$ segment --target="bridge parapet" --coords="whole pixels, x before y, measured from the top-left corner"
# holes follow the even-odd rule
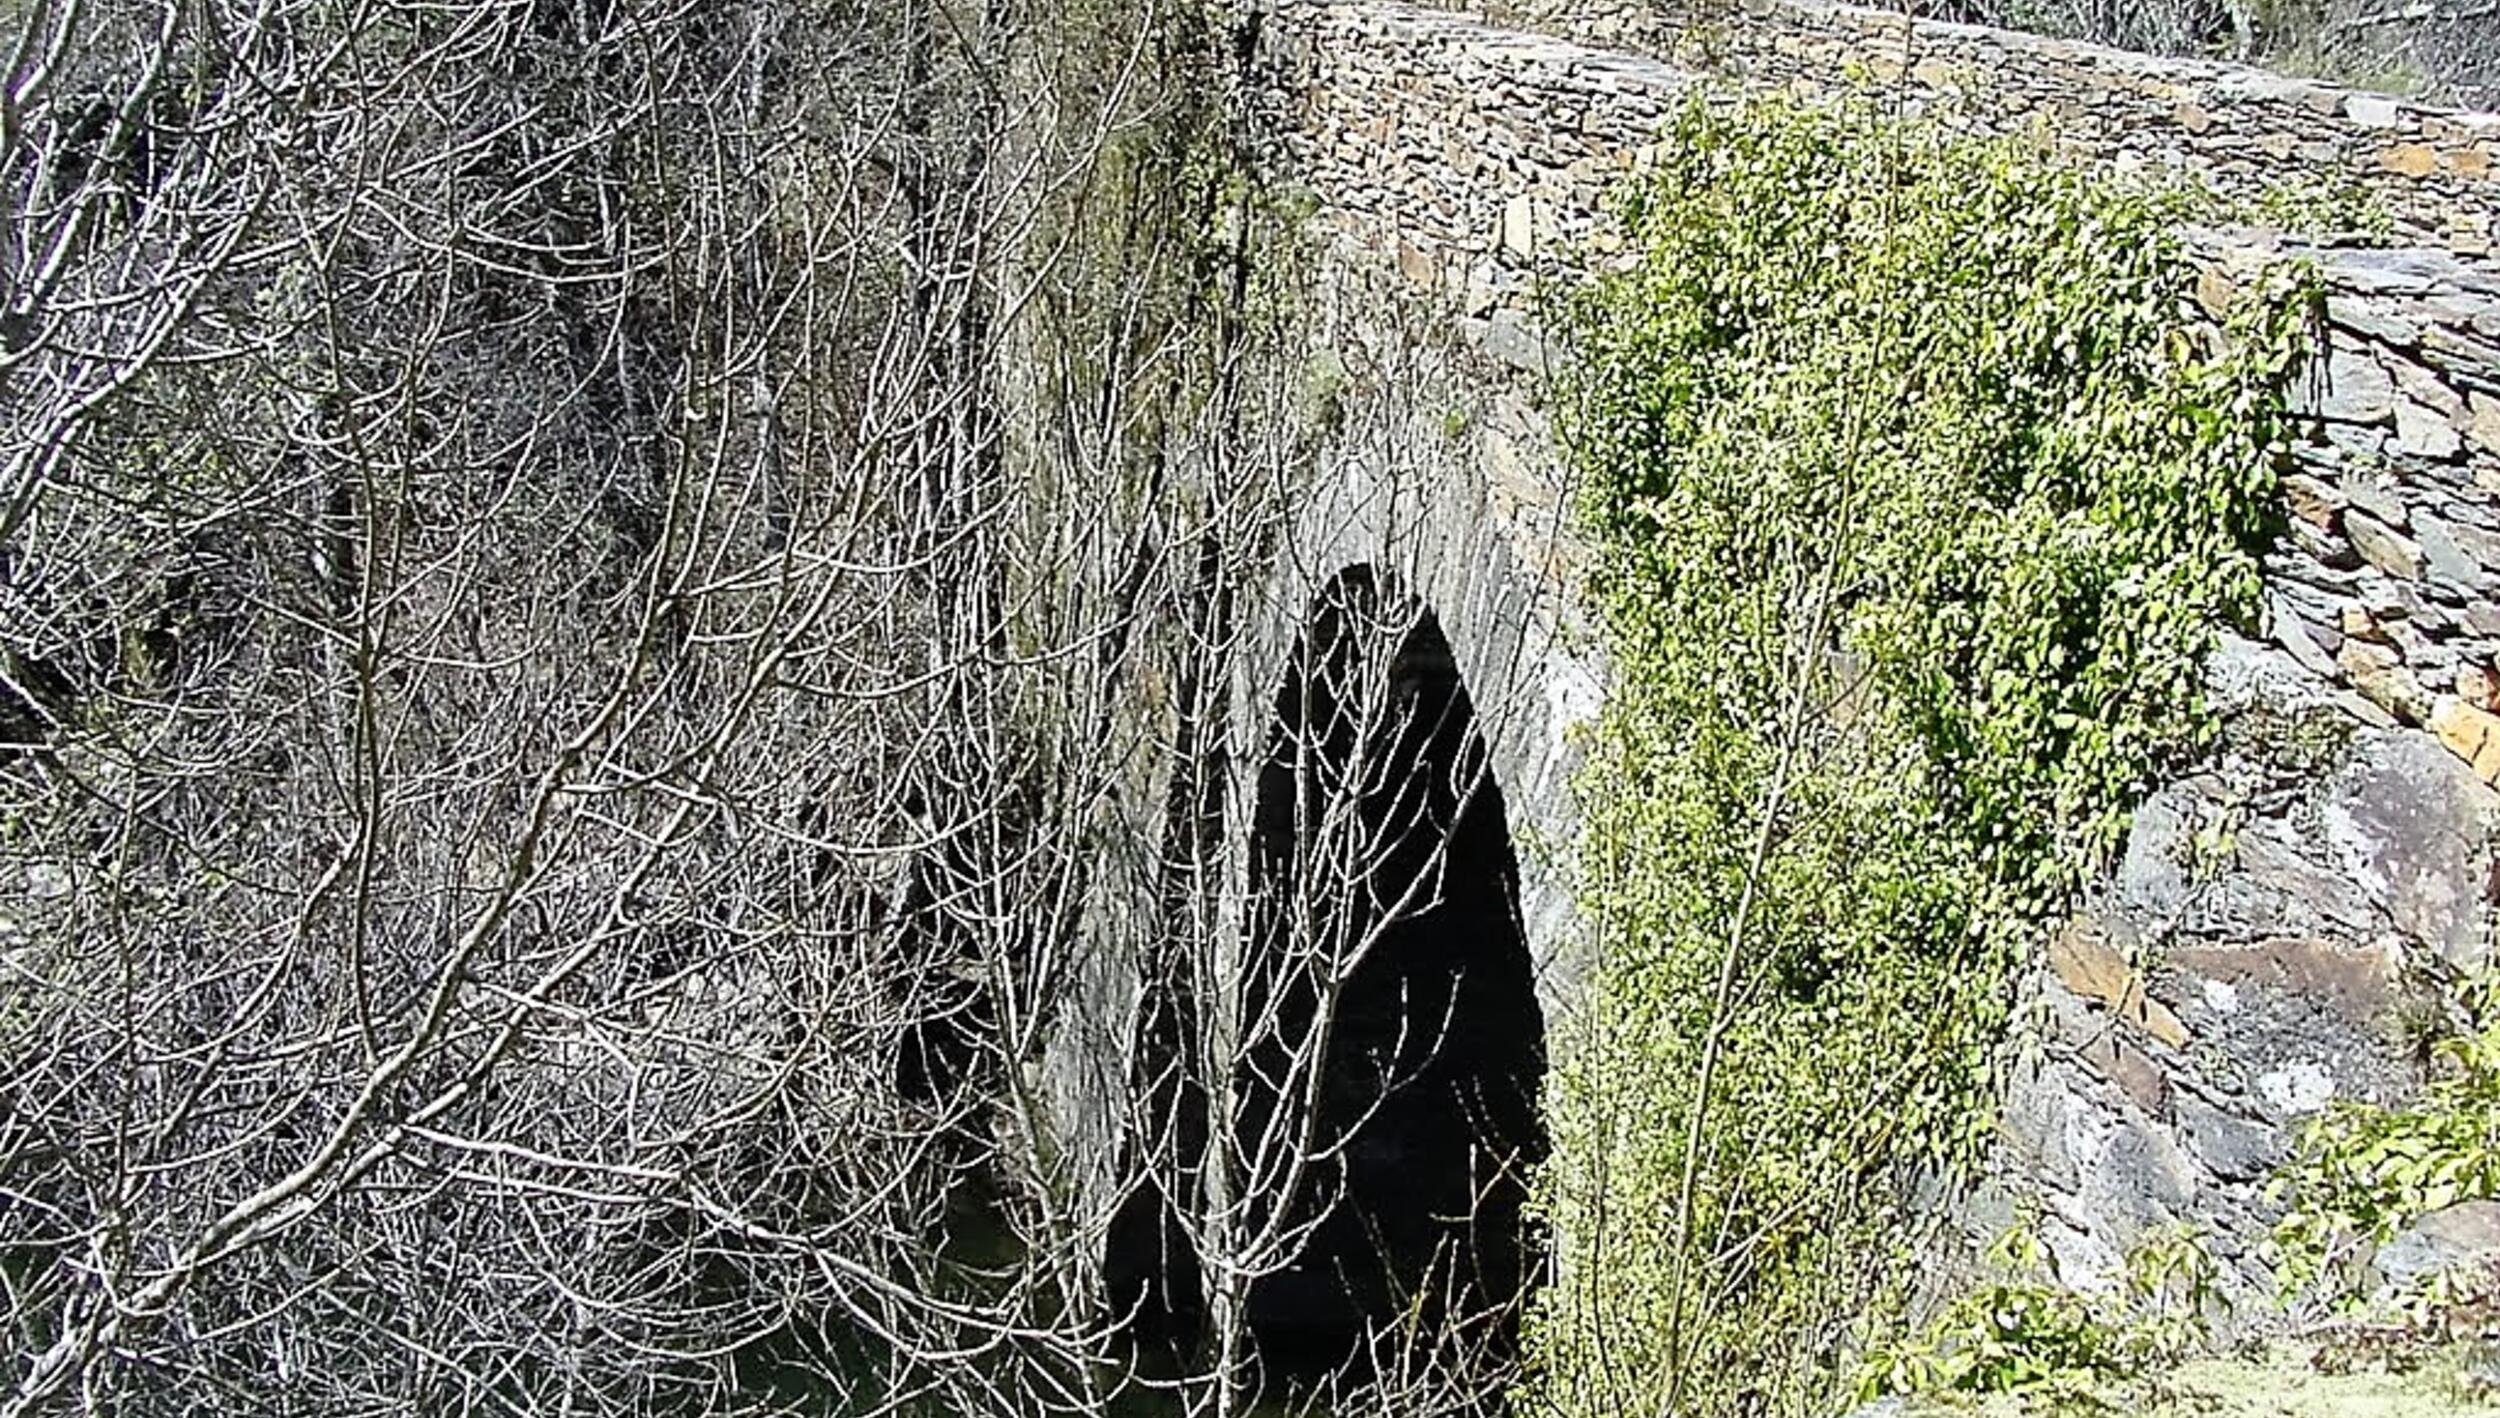
[[[1518,367],[1535,368],[1538,276],[1554,270],[1553,257],[1600,235],[1604,194],[1632,169],[1678,103],[1703,77],[1652,58],[1389,0],[1289,4],[1272,20],[1265,98],[1276,119],[1289,172],[1320,202],[1320,221],[1345,255],[1395,273],[1410,298],[1445,299],[1488,352]]]
[[[1870,83],[1958,128],[2001,133],[2043,131],[2066,149],[2110,164],[2185,170],[2232,197],[2256,198],[2287,182],[2326,180],[2356,184],[2381,198],[2403,236],[2471,255],[2489,254],[2500,234],[2500,115],[2461,111],[2221,61],[2157,56],[1998,29],[1905,17],[1885,9],[1815,0],[1745,0],[1740,4],[1666,5],[1605,0],[1520,0],[1470,6],[1475,12],[1581,41],[1668,57],[1758,92],[1788,91],[1813,100]]]

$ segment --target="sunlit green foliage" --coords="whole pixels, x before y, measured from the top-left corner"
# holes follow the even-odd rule
[[[2177,235],[2189,198],[2083,176],[2026,143],[1975,143],[1866,112],[1688,110],[1620,212],[1630,257],[1578,304],[1579,373],[1566,392],[1565,435],[1584,480],[1615,679],[1585,780],[1581,871],[1605,966],[1582,1036],[1567,1042],[1548,1101],[1558,1149],[1542,1191],[1564,1253],[1531,1335],[1539,1398],[1570,1414],[1804,1411],[1830,1400],[1870,1278],[1913,1192],[1979,1156],[2014,962],[2123,834],[2132,804],[2212,738],[2200,667],[2217,627],[2251,615],[2275,485],[2280,389],[2300,344],[2305,292],[2286,272],[2221,322],[2198,310]]]
[[[2469,1026],[2437,1043],[2434,1075],[2420,1098],[2396,1108],[2351,1100],[2339,1101],[2304,1127],[2295,1155],[2275,1183],[2288,1208],[2272,1239],[2279,1276],[2289,1298],[2318,1283],[2333,1297],[2355,1262],[2413,1220],[2463,1201],[2500,1198],[2500,975],[2487,974],[2464,992]]]
[[[2018,1395],[2051,1412],[2101,1412],[2131,1395],[2160,1368],[2182,1360],[2207,1338],[2215,1265],[2200,1237],[2190,1229],[2157,1232],[2129,1255],[2123,1285],[2109,1294],[2085,1296],[2058,1284],[2034,1235],[2019,1227],[2002,1238],[1990,1260],[1992,1278],[1956,1297],[1924,1327],[1873,1346],[1861,1361],[1857,1398],[1870,1400],[1885,1394]]]

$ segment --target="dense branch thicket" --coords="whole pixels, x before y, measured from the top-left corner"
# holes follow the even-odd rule
[[[1218,36],[1189,5],[1033,7],[1014,0],[25,0],[10,11],[0,151],[0,1325],[0,1412],[1095,1412],[1152,1385],[1174,1412],[1242,1412],[1278,1381],[1249,1309],[1262,1279],[1305,1265],[1365,1116],[1345,1120],[1333,1001],[1386,932],[1443,897],[1445,821],[1353,809],[1373,770],[1353,767],[1300,828],[1305,898],[1375,897],[1374,862],[1400,858],[1399,899],[1269,932],[1270,969],[1328,985],[1308,1009],[1220,1006],[1245,918],[1214,830],[1255,729],[1226,722],[1233,607],[1307,453],[1286,360],[1246,357],[1287,325],[1253,259],[1272,223],[1229,167]],[[1101,1266],[1116,1213],[1150,1190],[1193,1259],[1171,1273],[1201,1322],[1147,1354]],[[1382,1363],[1331,1381],[1436,1385],[1453,1373],[1409,1310]],[[1360,742],[1402,742],[1418,713],[1375,669],[1343,714]],[[1432,1068],[1441,1035],[1400,1015],[1377,1096]],[[1068,1091],[1108,1097],[1122,1148],[1066,1137]],[[1471,801],[1482,749],[1457,755],[1429,802]],[[1107,1000],[1112,1039],[1072,1036],[1067,999]],[[1144,1072],[1118,1019],[1146,1009]],[[1231,1124],[1255,1067],[1258,1113]]]
[[[1009,202],[980,168],[1013,123],[981,61],[1009,16],[766,4],[167,4],[36,5],[8,111],[7,676],[6,848],[25,908],[10,927],[0,1171],[13,1354],[6,1410],[226,1408],[611,1411],[716,1408],[774,1392],[750,1372],[785,1351],[816,1356],[812,1383],[878,1393],[912,1381],[886,1357],[965,1346],[935,1223],[963,1163],[966,1093],[938,1081],[904,1094],[883,1075],[959,1010],[985,945],[949,933],[1033,872],[1013,838],[1018,765],[947,721],[993,654],[965,568],[998,518],[998,434],[981,420],[982,241],[1005,240]],[[821,1358],[865,1345],[878,1363],[837,1373]]]

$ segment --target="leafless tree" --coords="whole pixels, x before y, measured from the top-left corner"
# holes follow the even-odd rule
[[[1470,981],[1391,963],[1401,932],[1496,870],[1452,847],[1489,781],[1409,606],[1391,594],[1332,607],[1279,729],[1230,722],[1222,706],[1236,590],[1267,557],[1306,447],[1243,418],[1281,368],[1250,298],[1256,207],[1223,172],[1222,39],[1194,9],[776,0],[24,0],[10,12],[0,133],[0,1315],[0,1412],[1095,1412],[1147,1387],[1180,1412],[1241,1413],[1285,1372],[1258,1307],[1285,1275],[1353,1296],[1335,1335],[1375,1348],[1369,1383],[1463,1384],[1525,1262],[1460,1256],[1479,1195],[1515,1234],[1525,1106],[1458,1068]],[[1416,1239],[1377,1237],[1356,1158],[1412,1094],[1501,1116],[1445,1120],[1480,1164]],[[1152,1349],[1102,1271],[1120,1216],[1156,1196],[1206,1321]],[[1144,1037],[1077,1042],[1132,1146],[1070,1136],[1049,1061],[1123,942],[1141,963],[1102,1018],[1179,1001]],[[1289,803],[1244,882],[1216,824],[1249,757]]]

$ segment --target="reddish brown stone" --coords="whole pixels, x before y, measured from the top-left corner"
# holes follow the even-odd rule
[[[2459,674],[2459,688],[2464,691],[2468,675],[2480,676],[2481,703],[2469,702],[2468,696],[2443,697],[2434,708],[2431,725],[2444,745],[2473,768],[2484,781],[2500,787],[2500,716],[2490,711],[2493,678],[2489,672],[2470,667]]]
[[[2113,1015],[2174,1049],[2185,1047],[2188,1035],[2183,1025],[2168,1007],[2147,995],[2141,975],[2109,940],[2098,922],[2081,917],[2052,939],[2048,957],[2053,971],[2071,993],[2107,1008]]]
[[[2388,644],[2390,638],[2368,610],[2358,605],[2346,605],[2340,609],[2337,630],[2348,639],[2367,641],[2376,644]]]
[[[2408,177],[2419,178],[2428,177],[2437,171],[2440,165],[2438,152],[2427,145],[2415,143],[2397,145],[2383,151],[2380,158],[2381,164],[2389,170]]]
[[[2487,665],[2467,664],[2458,669],[2455,688],[2457,696],[2468,705],[2478,710],[2489,711],[2500,709],[2500,675]]]
[[[2087,1064],[2117,1085],[2124,1094],[2149,1117],[2160,1119],[2167,1115],[2171,1085],[2162,1070],[2140,1050],[2105,1032],[2084,1048],[2081,1055]]]
[[[2182,975],[2248,990],[2260,990],[2314,1002],[2359,1030],[2375,1029],[2388,1021],[2396,996],[2397,961],[2392,951],[2382,947],[2354,947],[2307,939],[2278,939],[2237,946],[2181,946],[2169,951],[2165,964]]]
[[[2305,474],[2294,473],[2283,476],[2282,485],[2287,510],[2295,517],[2322,531],[2336,531],[2347,501],[2343,494],[2328,483]]]
[[[2417,725],[2426,721],[2434,709],[2433,698],[2394,649],[2348,637],[2337,652],[2336,659],[2357,690],[2368,700],[2400,720]]]

